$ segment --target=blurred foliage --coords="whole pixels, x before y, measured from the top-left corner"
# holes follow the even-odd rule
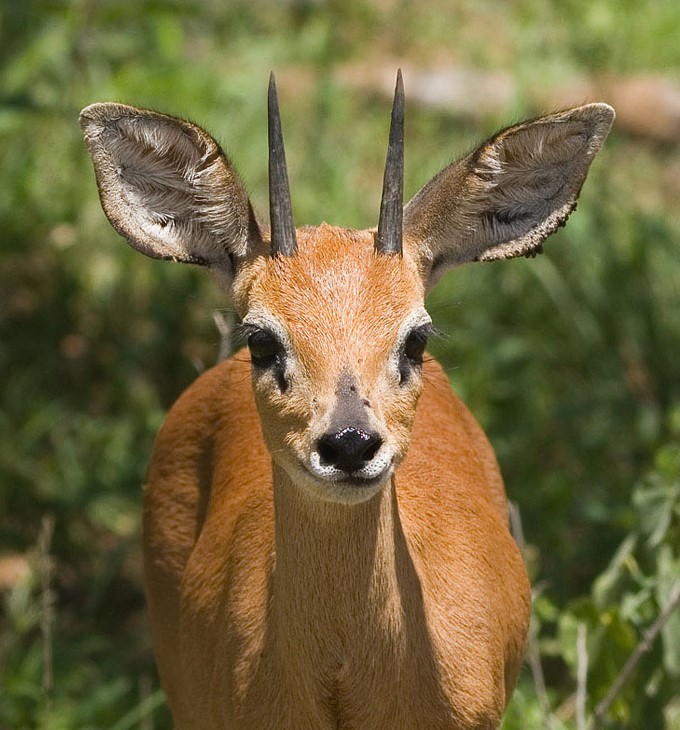
[[[675,408],[669,416],[670,440],[657,449],[653,468],[635,486],[631,497],[636,510],[632,526],[603,572],[595,579],[590,594],[570,599],[566,606],[560,607],[548,595],[539,595],[535,602],[535,619],[541,627],[540,651],[547,663],[558,662],[566,667],[573,683],[578,672],[577,637],[579,624],[586,628],[588,706],[591,711],[603,699],[627,660],[658,616],[668,605],[670,594],[680,583],[680,409]],[[661,630],[660,637],[642,657],[628,681],[613,703],[609,715],[615,727],[676,730],[680,725],[680,704],[677,690],[680,680],[680,611],[676,610]],[[546,727],[561,728],[574,727],[561,721],[559,710],[547,722],[525,675],[504,725],[505,730],[542,730]],[[571,715],[572,696],[568,695],[564,714]]]
[[[267,211],[265,92],[269,69],[278,69],[296,220],[366,227],[376,221],[389,110],[383,98],[342,85],[334,71],[345,62],[375,63],[398,58],[425,65],[449,63],[504,70],[520,81],[520,92],[504,118],[486,119],[480,129],[453,115],[415,107],[408,110],[406,191],[410,195],[444,164],[501,124],[523,116],[532,90],[575,75],[657,71],[676,76],[680,67],[680,5],[676,1],[540,0],[431,0],[426,8],[415,0],[286,0],[134,0],[5,0],[0,7],[0,437],[0,558],[23,555],[28,569],[3,594],[0,628],[0,728],[132,728],[153,716],[154,728],[171,726],[159,699],[143,612],[138,518],[145,463],[164,412],[197,373],[215,361],[218,341],[210,311],[228,306],[201,271],[145,260],[121,243],[102,215],[77,122],[79,109],[96,100],[117,100],[192,118],[222,138],[248,184],[256,209]],[[679,148],[627,138],[614,133],[594,164],[576,214],[537,260],[473,266],[449,274],[428,302],[437,324],[448,336],[432,346],[495,444],[511,495],[522,511],[533,578],[544,586],[536,607],[549,696],[561,727],[573,727],[575,626],[583,622],[588,630],[590,710],[665,601],[679,568],[677,407],[680,403]],[[679,620],[676,615],[611,710],[611,727],[678,728]],[[43,689],[44,599],[36,540],[44,515],[56,519],[50,554],[54,563],[53,690]],[[506,728],[547,726],[527,674],[513,699]]]

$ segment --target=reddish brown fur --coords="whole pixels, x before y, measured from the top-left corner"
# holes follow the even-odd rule
[[[146,585],[154,643],[162,681],[178,728],[259,730],[406,729],[490,730],[498,726],[516,680],[529,618],[530,591],[520,554],[508,531],[506,497],[493,453],[477,423],[451,391],[442,370],[433,361],[418,365],[429,320],[423,308],[424,292],[450,267],[469,262],[537,254],[546,238],[570,215],[590,165],[611,127],[615,112],[605,104],[590,104],[509,127],[436,175],[404,208],[402,230],[397,191],[401,189],[399,124],[392,131],[381,228],[392,232],[374,249],[374,233],[321,226],[299,230],[294,244],[276,114],[271,145],[276,246],[270,246],[231,162],[206,132],[185,121],[124,105],[104,103],[85,108],[80,119],[94,164],[103,207],[115,228],[146,255],[208,266],[226,285],[250,334],[253,368],[244,353],[201,376],[172,409],[159,436],[149,469],[144,514]],[[401,120],[403,93],[399,76],[392,120]],[[273,79],[269,97],[277,107]]]
[[[302,439],[315,403],[330,397],[338,372],[349,362],[361,379],[360,388],[398,437],[401,455],[406,452],[418,387],[405,394],[385,382],[384,364],[402,320],[424,296],[413,257],[375,256],[370,233],[323,227],[298,231],[299,254],[289,258],[255,258],[241,270],[233,289],[241,314],[262,301],[286,326],[304,368],[304,380],[289,401],[260,384],[251,393],[249,360],[244,352],[200,377],[173,407],[160,433],[149,469],[144,512],[146,581],[155,649],[161,676],[178,728],[443,728],[466,730],[497,727],[516,680],[529,618],[529,589],[522,560],[508,530],[504,489],[494,455],[481,429],[452,391],[439,365],[427,361],[408,453],[391,484],[365,503],[347,505],[310,499],[298,489],[266,448],[257,409],[262,414],[269,449],[283,449]]]

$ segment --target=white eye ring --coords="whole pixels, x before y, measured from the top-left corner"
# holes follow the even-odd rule
[[[423,307],[419,307],[408,316],[403,322],[399,330],[395,346],[390,357],[390,365],[393,372],[401,383],[401,362],[407,340],[412,333],[417,330],[424,327],[432,327],[432,319]]]

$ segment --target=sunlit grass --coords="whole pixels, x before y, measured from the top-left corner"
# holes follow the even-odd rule
[[[501,124],[526,116],[532,92],[577,76],[658,72],[676,78],[680,63],[680,3],[664,0],[650,4],[607,0],[443,2],[249,2],[89,3],[82,0],[51,4],[7,2],[0,9],[0,160],[0,375],[0,555],[34,555],[43,516],[55,517],[53,589],[56,597],[52,642],[54,685],[46,703],[39,570],[4,591],[0,640],[0,728],[169,728],[154,672],[141,593],[139,509],[146,460],[165,410],[201,369],[214,363],[219,340],[210,311],[228,306],[203,272],[141,258],[107,226],[76,121],[80,108],[94,101],[118,100],[191,118],[210,130],[233,158],[262,217],[266,219],[266,82],[271,68],[278,74],[296,221],[366,227],[376,222],[388,123],[388,102],[375,91],[343,81],[343,65],[410,62],[424,67],[451,64],[508,72],[518,85],[506,113],[474,124],[456,114],[408,105],[406,195]],[[429,307],[445,338],[432,345],[456,386],[486,428],[497,450],[512,499],[520,504],[535,569],[554,613],[542,637],[550,699],[573,726],[568,710],[574,681],[557,642],[559,615],[572,616],[639,516],[630,493],[671,433],[670,415],[680,400],[679,146],[633,139],[614,130],[586,182],[577,212],[538,260],[476,265],[451,273],[430,296]],[[524,674],[506,728],[541,728],[542,716],[529,678]],[[661,727],[662,700],[647,694],[649,728]],[[677,533],[667,541],[677,557]]]

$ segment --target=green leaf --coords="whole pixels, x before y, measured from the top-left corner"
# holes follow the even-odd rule
[[[629,533],[621,544],[604,572],[600,574],[593,584],[593,598],[598,607],[602,609],[614,602],[622,589],[622,584],[629,576],[629,565],[634,559],[634,552],[638,543],[635,533]]]
[[[658,561],[658,582],[657,597],[659,606],[662,612],[668,604],[670,595],[680,578],[680,559],[675,559],[669,546],[663,546],[659,552]],[[674,677],[680,677],[680,607],[676,607],[676,609],[662,629],[661,633],[663,649],[663,664],[667,671]]]
[[[638,517],[641,531],[647,538],[647,544],[652,549],[658,547],[665,537],[670,526],[673,514],[680,495],[680,482],[676,484],[668,484],[659,473],[653,473],[634,491],[633,502],[638,510]]]

